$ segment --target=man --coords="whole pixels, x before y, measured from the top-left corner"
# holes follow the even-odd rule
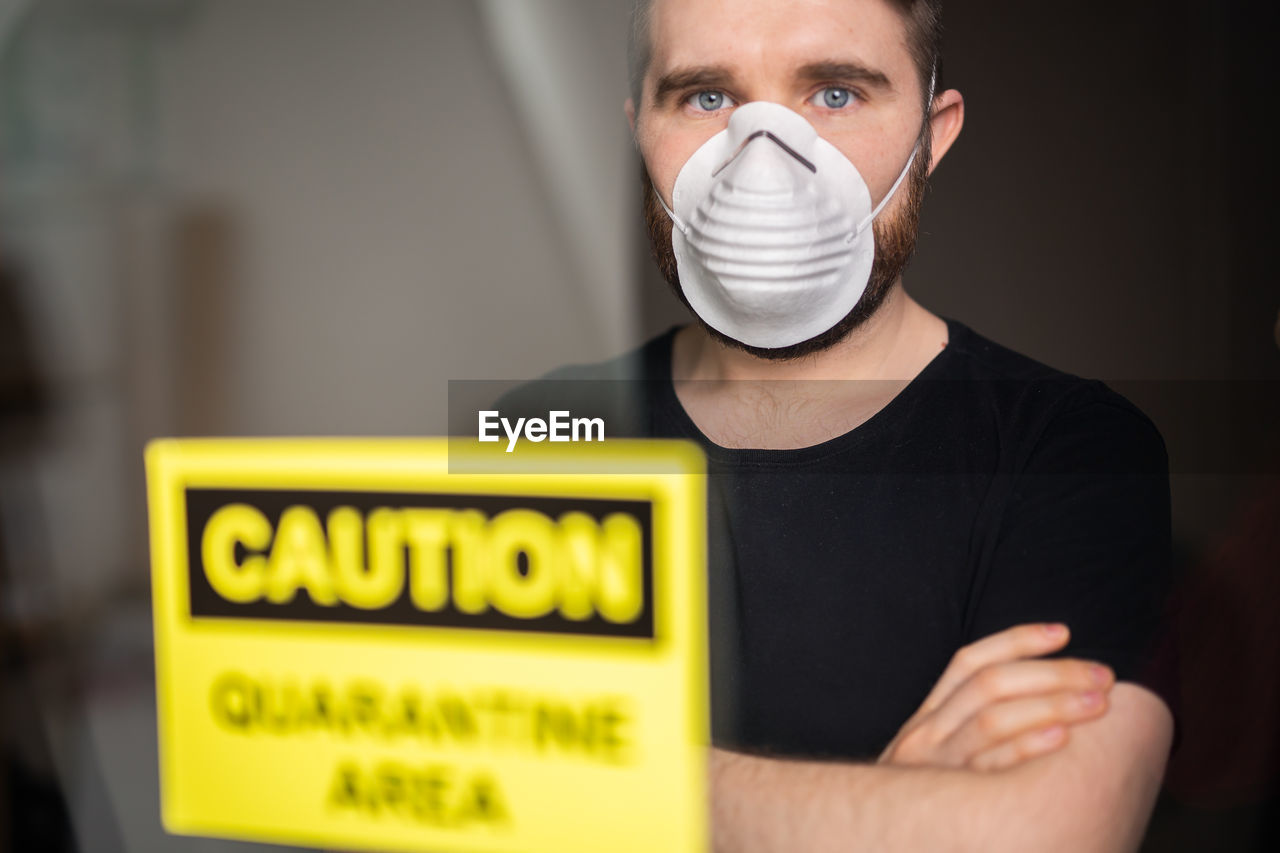
[[[633,87],[625,109],[646,168],[645,211],[657,265],[699,320],[604,368],[569,369],[558,378],[646,378],[635,433],[697,440],[708,454],[713,494],[712,560],[731,563],[733,631],[721,625],[713,712],[732,706],[732,721],[717,719],[712,763],[713,821],[716,850],[1130,850],[1137,847],[1158,790],[1172,735],[1172,715],[1144,668],[1166,578],[1169,541],[1167,462],[1158,433],[1138,411],[1105,388],[1048,369],[930,313],[904,293],[901,274],[913,251],[924,184],[958,136],[965,116],[962,96],[937,84],[940,0],[642,0],[635,10],[631,49]],[[1070,635],[1072,658],[1044,659],[1063,650]]]

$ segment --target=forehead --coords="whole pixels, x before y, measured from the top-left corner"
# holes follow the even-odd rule
[[[654,0],[650,24],[651,54],[650,74],[661,75],[676,67],[721,66],[744,73],[782,74],[815,61],[854,61],[883,71],[894,83],[913,70],[905,19],[884,0]]]

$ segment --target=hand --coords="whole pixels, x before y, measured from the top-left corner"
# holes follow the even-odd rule
[[[1114,673],[1101,664],[1075,659],[1029,660],[1063,648],[1070,634],[1065,625],[1028,624],[1014,627],[972,643],[957,652],[927,698],[877,760],[880,764],[936,766],[988,771],[1005,769],[1065,746],[1070,726],[1103,716],[1107,707],[1107,696],[1114,683]]]

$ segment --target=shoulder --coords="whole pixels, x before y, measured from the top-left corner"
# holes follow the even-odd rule
[[[1163,438],[1154,423],[1141,409],[1101,381],[1083,378],[1054,368],[990,340],[962,324],[948,320],[950,333],[948,381],[960,381],[960,391],[972,413],[995,422],[1008,446],[1019,448],[1019,467],[1030,465],[1042,471],[1066,473],[1167,473],[1167,458]]]
[[[552,410],[565,410],[577,415],[604,418],[611,435],[636,435],[644,431],[647,414],[645,405],[650,396],[649,385],[669,379],[671,341],[677,329],[673,328],[636,348],[606,361],[561,366],[535,380],[521,384],[502,395],[494,405],[502,414],[520,417],[542,416]]]

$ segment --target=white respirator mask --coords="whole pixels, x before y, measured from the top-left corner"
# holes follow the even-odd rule
[[[872,224],[910,172],[920,144],[885,197],[873,211],[870,191],[856,167],[801,115],[777,103],[754,102],[735,108],[727,128],[701,146],[678,173],[670,208],[655,187],[655,195],[673,222],[672,241],[681,288],[692,310],[713,329],[752,347],[775,349],[796,345],[829,331],[850,313],[866,290],[876,254]]]

